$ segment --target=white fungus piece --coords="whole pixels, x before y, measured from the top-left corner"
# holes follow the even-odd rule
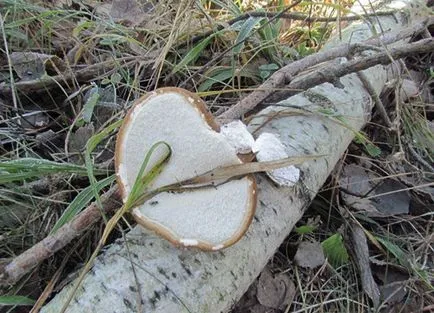
[[[258,161],[271,161],[283,159],[289,157],[286,151],[284,146],[280,140],[277,136],[271,133],[262,133],[256,140],[252,147],[252,151],[256,153],[256,157]],[[286,186],[290,187],[296,184],[300,177],[300,170],[293,165],[286,167],[277,169],[267,172],[267,175],[276,183],[281,186]]]
[[[224,246],[223,244],[220,244],[211,248],[213,249],[211,250],[215,251],[219,250],[225,247]]]
[[[221,126],[220,132],[226,139],[231,146],[235,149],[236,153],[245,154],[249,154],[252,150],[252,146],[255,140],[251,134],[247,129],[246,125],[239,120],[228,123],[228,124]]]
[[[183,245],[187,247],[190,246],[197,246],[199,244],[197,240],[193,239],[180,239],[180,241]]]

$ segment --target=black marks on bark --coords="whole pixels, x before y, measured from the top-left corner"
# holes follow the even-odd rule
[[[304,147],[302,147],[303,153],[307,155],[311,153],[310,150]]]
[[[129,286],[129,290],[132,292],[137,292],[137,290],[136,286]]]
[[[331,109],[336,112],[336,108],[332,101],[325,96],[319,93],[309,90],[304,93],[304,96],[311,102],[323,108],[327,109]],[[343,88],[343,85],[339,82],[341,81],[337,81],[335,87],[339,88]],[[335,84],[335,82],[332,83]]]
[[[321,124],[321,125],[326,133],[329,134],[330,130],[329,132],[329,129],[325,124]]]
[[[167,279],[170,280],[170,277],[163,268],[158,266],[157,268],[158,272],[162,275]]]
[[[272,206],[272,210],[276,216],[277,214],[278,216],[278,214],[277,210],[273,207]]]
[[[181,263],[181,266],[187,274],[188,276],[192,276],[192,272],[191,271],[185,264],[181,259],[180,265]]]
[[[312,200],[311,194],[308,187],[307,187],[303,181],[300,181],[300,183],[296,191],[298,197],[303,199],[304,204],[305,202],[307,206],[309,206]],[[304,211],[304,208],[303,209]]]
[[[202,264],[200,260],[198,258],[194,258],[194,263],[195,263],[200,266]]]
[[[128,299],[124,298],[123,297],[123,301],[125,305],[129,310],[133,311],[135,310],[134,306]]]
[[[157,303],[161,298],[160,292],[155,290],[154,289],[154,293],[153,295],[149,300],[153,309],[155,309]]]
[[[105,291],[109,290],[108,289],[106,285],[105,286],[104,282],[101,282],[101,288]]]
[[[233,270],[231,270],[230,273],[234,278],[235,280],[238,279],[237,275],[235,274]]]
[[[174,271],[173,273],[172,271],[171,276],[176,279],[177,277],[177,275]]]
[[[201,279],[205,281],[209,279],[212,275],[209,271],[203,271],[201,275]]]
[[[260,221],[260,220],[255,214],[254,216],[254,220],[259,223]]]
[[[164,289],[159,291],[155,290],[153,295],[149,300],[153,309],[155,309],[157,304],[163,297],[166,298],[168,293],[170,292],[170,290],[168,286],[164,286]],[[172,297],[171,299],[175,302],[180,299],[176,299],[176,294],[174,298]]]

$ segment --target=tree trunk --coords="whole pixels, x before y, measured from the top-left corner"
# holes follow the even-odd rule
[[[127,234],[127,242],[120,240],[110,246],[100,255],[70,304],[66,312],[151,312],[174,313],[184,312],[201,313],[227,312],[255,279],[300,218],[354,137],[354,131],[360,130],[369,119],[373,103],[357,74],[350,74],[341,78],[339,84],[325,83],[281,102],[278,106],[268,107],[252,120],[249,126],[256,136],[263,132],[270,132],[279,135],[289,155],[326,154],[326,157],[304,163],[301,167],[302,179],[295,187],[285,188],[276,186],[264,175],[257,175],[259,193],[256,216],[247,233],[240,242],[225,250],[213,253],[173,248],[169,243],[138,227]],[[391,29],[397,30],[414,22],[415,16],[424,14],[424,5],[404,8],[394,16],[383,16],[371,19],[371,26],[366,21],[354,22],[342,32],[342,42],[356,43],[372,36],[372,24],[378,33]],[[390,67],[379,65],[363,71],[378,95],[389,77]],[[42,312],[58,312],[71,291],[71,284],[66,287],[48,304],[43,308]],[[294,114],[293,106],[315,111],[325,109],[333,114],[329,117],[316,114]],[[329,49],[341,42],[335,37],[323,49]],[[341,116],[346,124],[333,120],[333,116]],[[273,116],[277,112],[282,112],[270,120],[264,115]],[[388,5],[381,8],[387,10],[395,7]],[[357,13],[364,13],[359,7]]]

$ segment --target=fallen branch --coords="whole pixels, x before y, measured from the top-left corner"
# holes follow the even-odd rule
[[[7,286],[15,283],[28,272],[40,264],[44,260],[51,256],[56,252],[63,248],[101,218],[101,212],[96,203],[92,203],[71,222],[64,225],[55,233],[46,237],[46,238],[16,257],[9,263],[0,269],[0,286]],[[117,187],[113,187],[101,196],[104,212],[108,214],[121,206],[121,201]]]
[[[15,90],[16,92],[29,93],[53,88],[57,86],[67,86],[72,83],[77,82],[86,82],[94,80],[101,76],[105,77],[116,71],[121,67],[128,67],[136,63],[135,57],[127,57],[112,61],[107,61],[87,66],[78,70],[71,69],[66,73],[60,75],[50,76],[45,76],[39,79],[27,81],[21,81],[13,83],[13,85],[4,83],[0,83],[0,94],[7,95],[12,95],[12,91]],[[126,62],[123,64],[119,63]]]
[[[434,18],[429,19],[425,19],[407,28],[397,31],[387,33],[379,37],[366,40],[360,43],[350,44],[342,44],[328,50],[310,55],[300,60],[292,62],[274,73],[255,91],[248,95],[218,117],[221,122],[227,122],[231,120],[240,118],[256,107],[272,94],[276,93],[276,89],[283,88],[298,74],[318,64],[341,57],[347,57],[355,50],[369,46],[381,47],[404,39],[424,31],[428,25],[434,24]]]
[[[306,75],[299,79],[295,80],[291,83],[285,86],[286,91],[275,92],[270,98],[270,103],[276,103],[300,92],[326,82],[336,82],[338,78],[342,77],[346,75],[364,70],[380,64],[385,65],[391,64],[395,60],[400,59],[415,54],[419,54],[432,52],[434,49],[434,38],[424,39],[417,42],[390,48],[382,52],[366,57],[352,60],[343,64],[335,65],[329,64],[326,68],[322,68]]]

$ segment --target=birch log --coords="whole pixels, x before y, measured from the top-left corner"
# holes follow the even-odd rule
[[[227,312],[244,293],[297,222],[344,152],[353,138],[355,131],[360,130],[369,118],[373,102],[356,74],[351,74],[341,78],[338,86],[326,83],[299,94],[261,112],[249,125],[256,137],[261,132],[269,132],[279,135],[289,155],[318,154],[328,154],[325,158],[307,162],[301,166],[302,179],[295,187],[282,188],[272,184],[266,176],[258,175],[258,204],[256,216],[245,237],[235,245],[221,252],[209,253],[192,250],[178,250],[165,241],[137,226],[127,235],[126,242],[119,240],[110,246],[100,255],[68,307],[67,312],[117,312],[206,313]],[[390,4],[382,4],[381,9],[388,10],[398,8],[399,12],[394,16],[383,16],[367,21],[354,22],[342,32],[343,41],[352,43],[364,40],[372,36],[374,26],[377,33],[407,26],[426,11],[422,3],[413,1],[385,1]],[[292,110],[289,106],[301,107],[311,110],[326,109],[336,115],[343,116],[348,128],[330,118],[315,115],[302,115],[280,114],[268,122],[270,114]],[[363,72],[379,94],[390,75],[390,67],[378,65]],[[41,310],[46,313],[59,311],[72,289],[71,283]],[[323,49],[328,49],[341,42],[335,37]],[[352,10],[363,13],[358,6]],[[361,1],[368,8],[368,1]]]

